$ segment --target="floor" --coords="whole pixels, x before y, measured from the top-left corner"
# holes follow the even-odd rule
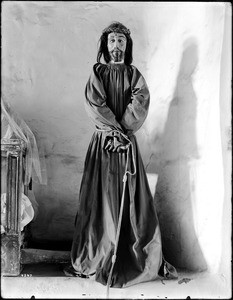
[[[76,277],[65,277],[62,271],[62,266],[54,264],[35,264],[25,266],[20,276],[16,277],[1,277],[1,294],[2,298],[41,299],[86,299],[90,298],[99,299],[105,299],[107,290],[106,287],[98,283],[94,279],[84,279]],[[231,285],[223,275],[212,275],[206,272],[200,273],[189,273],[179,271],[179,278],[176,280],[163,281],[159,279],[152,282],[144,283],[127,288],[119,289],[115,288],[111,288],[109,294],[110,299],[189,299],[231,299],[231,291],[229,288]]]

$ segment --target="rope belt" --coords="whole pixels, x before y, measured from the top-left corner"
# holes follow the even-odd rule
[[[118,245],[122,220],[124,204],[125,196],[125,191],[127,179],[127,174],[131,175],[131,176],[136,174],[136,166],[134,154],[134,150],[133,145],[128,136],[121,132],[117,130],[108,130],[95,128],[98,130],[96,131],[107,132],[115,132],[119,134],[126,139],[129,143],[129,147],[127,148],[127,152],[125,170],[123,177],[123,189],[121,199],[121,203],[119,217],[117,226],[116,239],[113,256],[112,257],[112,263],[110,271],[107,282],[107,298],[109,298],[109,288],[111,283],[112,275],[114,267],[116,260],[116,256]],[[133,160],[133,172],[132,172],[128,170],[129,156],[130,151],[131,151]]]

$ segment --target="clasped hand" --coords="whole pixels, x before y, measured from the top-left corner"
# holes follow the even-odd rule
[[[112,136],[106,138],[106,146],[104,148],[105,150],[115,152],[121,152],[126,151],[129,147],[129,142],[124,139],[119,135],[121,134],[116,134]]]

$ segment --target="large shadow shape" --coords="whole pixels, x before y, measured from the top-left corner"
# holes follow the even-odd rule
[[[157,187],[155,197],[155,201],[158,213],[160,223],[163,246],[164,258],[178,268],[195,271],[202,271],[206,269],[206,263],[196,235],[194,225],[193,208],[197,200],[195,194],[195,168],[192,168],[192,164],[199,158],[196,135],[197,100],[193,86],[193,75],[198,63],[198,47],[195,39],[190,38],[185,41],[183,51],[175,92],[169,107],[167,119],[162,139],[162,148],[161,157]]]

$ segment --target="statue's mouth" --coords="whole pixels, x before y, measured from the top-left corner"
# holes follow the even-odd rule
[[[118,49],[113,49],[115,50],[112,50],[110,54],[113,60],[116,62],[122,61],[124,54],[123,56],[123,51],[122,51]]]

